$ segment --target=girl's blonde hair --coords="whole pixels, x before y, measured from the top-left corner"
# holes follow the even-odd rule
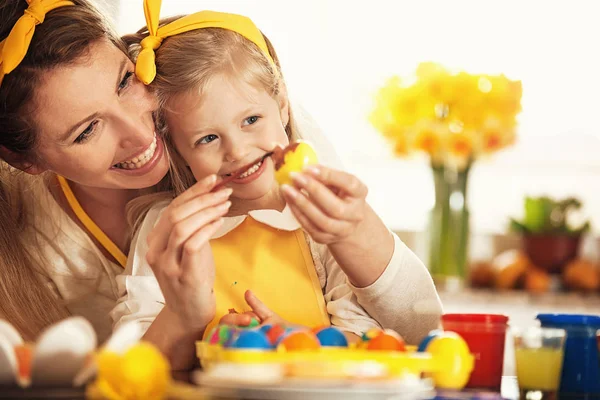
[[[129,203],[128,220],[137,227],[148,209],[157,201],[178,195],[195,183],[195,179],[174,146],[165,122],[165,113],[169,111],[169,101],[175,96],[191,93],[200,96],[212,77],[222,74],[228,74],[266,91],[273,97],[280,96],[284,83],[277,55],[270,41],[263,35],[274,65],[259,47],[252,42],[236,32],[220,28],[202,28],[166,38],[156,52],[156,76],[151,86],[159,101],[160,106],[157,116],[157,128],[163,137],[170,151],[171,159],[171,182],[172,194],[158,194],[141,197]],[[125,40],[134,59],[140,51],[140,43],[148,34],[147,28],[143,28],[137,34],[125,36]],[[294,119],[289,108],[289,122],[285,129],[290,141],[297,140],[298,134]],[[180,17],[174,17],[160,21],[161,26],[167,24]]]
[[[125,53],[126,49],[122,41],[112,29],[107,19],[89,0],[71,0],[75,5],[54,9],[47,14],[43,23],[37,26],[25,57],[16,69],[4,77],[0,90],[0,146],[26,161],[36,161],[37,139],[41,128],[35,125],[33,116],[35,112],[33,104],[37,88],[47,72],[55,68],[72,65],[87,56],[91,45],[100,40],[110,41]],[[4,162],[0,161],[0,317],[9,320],[27,339],[32,339],[46,326],[68,315],[64,307],[39,277],[41,268],[32,260],[43,258],[32,256],[36,246],[32,239],[22,236],[34,210],[25,210],[23,199],[27,185],[15,183],[27,181],[27,176],[14,176],[14,172]],[[3,0],[0,4],[0,40],[5,39],[18,19],[23,15],[28,3],[24,0]]]

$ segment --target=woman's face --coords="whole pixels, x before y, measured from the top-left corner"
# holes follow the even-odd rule
[[[90,46],[89,53],[73,65],[61,67],[45,73],[36,93],[31,114],[38,136],[34,165],[29,171],[34,173],[50,170],[82,185],[105,188],[122,189],[135,189],[149,187],[159,182],[168,172],[168,162],[162,140],[156,136],[152,114],[158,106],[156,100],[143,84],[136,79],[132,62],[121,51],[108,41],[99,41]]]

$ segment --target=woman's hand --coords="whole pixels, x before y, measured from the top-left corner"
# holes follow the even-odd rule
[[[203,330],[214,317],[215,311],[215,298],[213,289],[215,278],[215,266],[209,241],[222,223],[222,218],[228,211],[231,204],[228,200],[232,190],[227,188],[211,193],[216,181],[216,176],[212,175],[200,181],[179,196],[165,209],[158,222],[147,238],[149,248],[146,258],[156,277],[163,293],[167,307],[180,318],[183,325],[193,330]]]

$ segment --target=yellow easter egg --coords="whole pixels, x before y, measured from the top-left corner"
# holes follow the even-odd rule
[[[444,332],[443,334],[434,338],[427,346],[426,351],[431,354],[438,367],[436,371],[431,374],[436,387],[446,389],[461,389],[467,384],[474,365],[474,358],[470,353],[468,346],[462,337],[453,332]]]
[[[121,378],[121,366],[122,356],[110,351],[104,350],[96,354],[96,361],[98,369],[98,374],[99,380],[106,386],[117,392],[121,390],[122,379]]]
[[[275,173],[275,178],[280,185],[293,183],[290,177],[290,172],[301,172],[307,165],[313,165],[318,163],[316,152],[310,144],[301,140],[293,151],[292,150],[285,152],[283,164]]]
[[[129,385],[129,389],[133,389],[137,398],[162,398],[166,392],[168,384],[170,380],[170,368],[168,362],[158,349],[146,342],[141,342],[130,348],[123,356],[121,368],[122,375],[121,379]]]

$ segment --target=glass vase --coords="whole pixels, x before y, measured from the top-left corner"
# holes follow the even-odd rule
[[[438,290],[456,290],[462,288],[466,280],[468,256],[469,222],[469,213],[467,205],[467,185],[469,170],[468,166],[462,170],[458,170],[442,166],[432,166],[435,195],[435,204],[431,212],[429,230],[429,268]]]

